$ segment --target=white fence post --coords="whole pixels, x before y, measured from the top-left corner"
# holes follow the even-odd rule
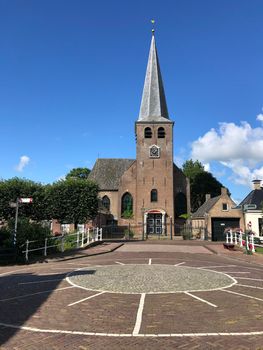
[[[254,252],[255,252],[254,239],[254,235],[252,234],[251,233],[250,237],[251,251]]]
[[[236,246],[237,244],[237,232],[235,232],[234,235],[234,242]]]
[[[64,251],[64,233],[61,238],[61,250],[63,254]]]
[[[85,246],[84,245],[84,241],[85,229],[82,233],[82,238],[81,247]]]
[[[44,251],[44,256],[47,256],[47,240],[49,239],[45,238],[45,242]]]
[[[80,233],[78,230],[77,235],[77,248],[79,248],[79,240],[80,236],[79,238]]]
[[[230,231],[230,243],[233,244],[233,233],[231,228]]]
[[[88,228],[87,231],[87,244],[91,243],[90,242],[90,228]]]
[[[27,262],[28,260],[28,254],[29,240],[27,240],[26,243],[26,247],[25,258]]]
[[[239,239],[240,247],[243,247],[243,238],[242,231],[240,231],[239,234]]]

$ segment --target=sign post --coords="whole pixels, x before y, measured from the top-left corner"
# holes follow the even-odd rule
[[[18,198],[16,199],[15,208],[16,206],[15,221],[14,233],[13,242],[14,246],[16,246],[17,229],[18,219],[18,213],[19,207],[19,203],[31,203],[33,202],[33,198]],[[13,204],[15,203],[11,203]],[[13,206],[15,205],[13,205],[11,205]]]

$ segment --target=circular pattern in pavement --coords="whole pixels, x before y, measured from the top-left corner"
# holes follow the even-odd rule
[[[119,266],[113,265],[93,267],[82,269],[69,274],[68,278],[68,282],[75,286],[96,291],[103,291],[117,293],[133,294],[140,293],[167,293],[216,290],[230,287],[236,283],[235,279],[223,273],[188,267],[178,267],[170,265],[141,265],[123,265]]]

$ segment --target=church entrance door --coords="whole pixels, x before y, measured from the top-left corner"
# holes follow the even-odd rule
[[[149,213],[147,217],[147,234],[162,234],[162,214],[151,214]]]

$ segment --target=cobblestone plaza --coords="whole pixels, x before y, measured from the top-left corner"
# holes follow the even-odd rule
[[[0,301],[0,333],[1,349],[163,349],[261,349],[263,342],[263,330],[262,326],[263,314],[263,276],[262,265],[257,262],[249,263],[239,259],[242,255],[221,256],[212,252],[216,245],[211,248],[203,246],[169,245],[169,253],[165,252],[168,245],[162,244],[128,243],[111,252],[101,255],[91,255],[90,250],[78,257],[70,256],[61,260],[50,259],[47,263],[24,266],[4,267],[0,269],[1,296]]]

